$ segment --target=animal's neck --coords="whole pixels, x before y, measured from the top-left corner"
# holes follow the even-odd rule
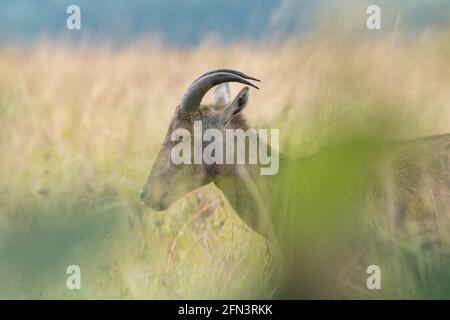
[[[253,229],[266,238],[270,240],[274,239],[274,233],[272,221],[272,204],[270,198],[270,189],[273,185],[275,178],[274,176],[261,176],[259,170],[259,166],[251,165],[233,165],[227,175],[220,176],[215,180],[215,184],[219,187],[233,208],[244,222]]]
[[[250,227],[269,240],[273,240],[274,236],[274,230],[272,220],[274,204],[270,196],[278,184],[277,175],[271,176],[261,175],[261,165],[239,164],[241,165],[227,165],[225,170],[215,179],[215,184],[223,193],[233,208],[242,220]],[[248,130],[249,128],[245,120],[238,114],[232,121],[228,127],[236,129]],[[267,142],[259,139],[259,135],[257,138],[258,144]],[[272,152],[270,145],[267,145],[267,151]],[[248,140],[245,145],[248,149]]]

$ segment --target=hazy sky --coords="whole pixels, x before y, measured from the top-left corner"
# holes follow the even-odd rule
[[[378,4],[382,10],[383,31],[388,31],[399,20],[405,29],[414,32],[429,28],[438,28],[450,25],[450,0],[322,0],[191,0],[76,0],[0,0],[0,39],[4,40],[28,42],[43,36],[51,39],[60,38],[70,38],[75,41],[84,40],[106,40],[120,43],[151,35],[157,36],[167,43],[178,45],[195,44],[211,35],[224,42],[248,40],[259,41],[278,35],[285,36],[303,33],[316,28],[321,24],[345,26],[358,29],[364,27],[366,16],[365,10],[368,4]],[[71,4],[77,4],[81,9],[82,29],[75,31],[66,29],[66,7]]]

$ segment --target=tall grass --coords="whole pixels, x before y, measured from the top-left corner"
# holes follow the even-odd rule
[[[262,79],[261,91],[251,91],[249,107],[245,111],[247,119],[254,127],[279,127],[282,138],[281,152],[306,156],[335,141],[336,133],[350,126],[363,132],[376,133],[395,139],[450,132],[450,49],[446,34],[426,34],[409,41],[394,33],[387,38],[359,39],[331,36],[305,38],[301,41],[288,41],[279,45],[254,47],[245,43],[224,47],[209,42],[192,49],[169,48],[153,43],[138,43],[119,50],[105,46],[72,48],[63,44],[42,42],[30,48],[7,46],[0,48],[0,243],[0,298],[196,298],[265,297],[273,289],[270,277],[270,257],[264,240],[244,226],[215,187],[207,186],[183,198],[165,213],[156,213],[137,204],[138,195],[158,151],[174,109],[188,84],[203,71],[220,67],[235,68]],[[428,277],[439,284],[440,267],[432,265],[439,272],[423,273],[420,279],[411,274],[407,255],[398,254],[396,246],[383,246],[383,257],[368,254],[367,260],[380,260],[388,272],[383,292],[374,294],[365,289],[365,272],[359,264],[343,275],[342,296],[363,297],[432,297],[436,292],[421,291],[419,280]],[[79,264],[82,271],[82,290],[68,291],[65,286],[67,265]],[[378,128],[388,118],[395,128]],[[381,244],[374,239],[367,247],[376,247]],[[358,280],[352,281],[356,271]]]

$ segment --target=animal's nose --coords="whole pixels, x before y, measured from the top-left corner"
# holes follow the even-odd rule
[[[147,195],[147,191],[144,189],[142,189],[140,193],[140,199],[143,200],[145,199]]]

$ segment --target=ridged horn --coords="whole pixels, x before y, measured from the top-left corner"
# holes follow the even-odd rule
[[[213,87],[222,83],[227,82],[236,82],[248,85],[258,89],[260,89],[245,78],[252,80],[259,81],[258,79],[248,76],[240,72],[234,70],[224,69],[219,69],[212,71],[208,72],[203,75],[195,80],[190,86],[184,95],[181,101],[180,107],[183,112],[195,112],[198,108],[205,94]]]
[[[239,76],[248,80],[253,80],[258,82],[262,82],[259,79],[249,76],[239,71],[231,69],[221,68],[222,69],[217,69],[209,71],[203,74],[196,79],[195,79],[191,85],[193,84],[205,76],[216,73],[223,72],[231,73]]]

